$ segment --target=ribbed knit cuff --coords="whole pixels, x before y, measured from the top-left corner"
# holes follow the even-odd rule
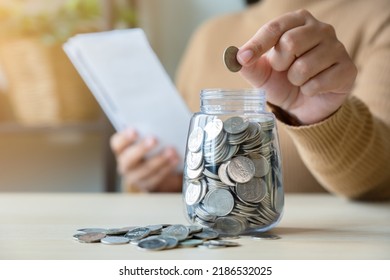
[[[350,97],[333,115],[321,122],[310,125],[292,126],[283,124],[297,146],[298,147],[304,147],[306,151],[328,153],[329,160],[334,161],[335,157],[339,157],[338,150],[344,148],[345,141],[348,141],[350,147],[354,147],[353,142],[364,143],[365,140],[361,138],[360,133],[354,133],[357,131],[361,132],[364,127],[373,123],[367,123],[367,118],[371,118],[369,112],[366,106],[358,99],[354,97]],[[359,148],[359,143],[354,143],[357,144],[356,148]],[[366,122],[358,121],[364,119]],[[362,117],[358,115],[362,113]]]
[[[375,190],[386,182],[388,176],[389,156],[387,129],[373,117],[368,108],[364,103],[355,97],[350,97],[337,112],[322,122],[312,125],[295,127],[283,124],[295,144],[302,159],[319,182],[331,192],[352,198],[367,198],[370,192],[376,196],[369,197],[381,197],[381,192]]]

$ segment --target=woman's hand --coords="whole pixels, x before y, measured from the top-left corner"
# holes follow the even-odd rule
[[[157,146],[157,140],[152,137],[140,139],[134,129],[129,129],[122,132],[114,134],[111,138],[110,145],[116,157],[118,168],[118,172],[123,176],[126,190],[130,190],[131,188],[135,187],[142,191],[179,191],[181,187],[181,175],[176,173],[176,169],[180,159],[176,151],[172,148],[166,148],[160,152],[151,156],[150,154]]]
[[[333,27],[317,20],[307,10],[301,10],[294,12],[288,13],[267,23],[258,30],[254,36],[241,47],[237,55],[237,59],[243,67],[240,72],[245,79],[253,86],[257,88],[261,87],[266,90],[268,102],[279,107],[290,114],[296,117],[301,124],[312,124],[322,121],[335,112],[342,104],[350,93],[356,78],[357,70],[342,43],[337,38]]]

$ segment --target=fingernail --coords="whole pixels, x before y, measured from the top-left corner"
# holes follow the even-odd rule
[[[155,144],[155,139],[152,137],[148,137],[150,138],[146,138],[144,144],[145,142],[145,146],[148,148],[152,148]]]
[[[172,150],[170,149],[166,149],[164,152],[164,156],[168,159],[172,158],[174,154]]]
[[[135,137],[136,133],[136,131],[132,128],[128,128],[125,130],[125,134],[129,139],[133,139]]]
[[[249,49],[242,52],[239,52],[237,56],[237,58],[240,64],[245,64],[249,62],[252,58],[254,54],[255,53],[251,50]]]

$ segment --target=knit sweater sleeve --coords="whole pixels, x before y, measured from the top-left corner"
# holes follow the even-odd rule
[[[322,122],[314,125],[301,127],[289,126],[287,130],[294,142],[304,162],[319,182],[326,188],[333,193],[355,199],[376,200],[390,199],[390,129],[384,122],[374,117],[364,103],[353,96],[333,116]]]

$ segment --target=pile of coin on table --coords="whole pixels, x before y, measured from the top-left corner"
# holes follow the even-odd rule
[[[76,240],[82,243],[101,243],[111,245],[127,244],[130,243],[137,246],[138,248],[151,251],[164,250],[179,247],[191,247],[218,248],[239,246],[239,243],[220,239],[219,233],[211,229],[193,225],[191,226],[177,224],[175,225],[153,225],[142,227],[127,227],[116,229],[90,228],[79,229],[77,233],[72,237]]]
[[[115,245],[132,244],[143,250],[152,251],[156,251],[177,248],[199,247],[204,248],[211,249],[241,246],[238,242],[227,240],[217,232],[209,228],[193,225],[187,226],[179,224],[169,225],[153,225],[138,227],[133,226],[129,227],[106,229],[102,228],[86,228],[78,229],[76,234],[73,235],[73,238],[81,243],[100,243],[110,245]],[[280,237],[273,234],[259,233],[250,236],[256,239],[279,239]],[[239,238],[238,236],[234,237],[226,238]]]
[[[249,120],[239,116],[232,116],[223,121],[219,117],[202,115],[196,119],[188,138],[183,187],[183,194],[188,217],[191,223],[209,227],[219,232],[230,235],[237,235],[248,230],[266,228],[276,222],[281,214],[284,200],[281,178],[280,160],[275,146],[273,133],[274,119],[268,118],[261,120]]]

